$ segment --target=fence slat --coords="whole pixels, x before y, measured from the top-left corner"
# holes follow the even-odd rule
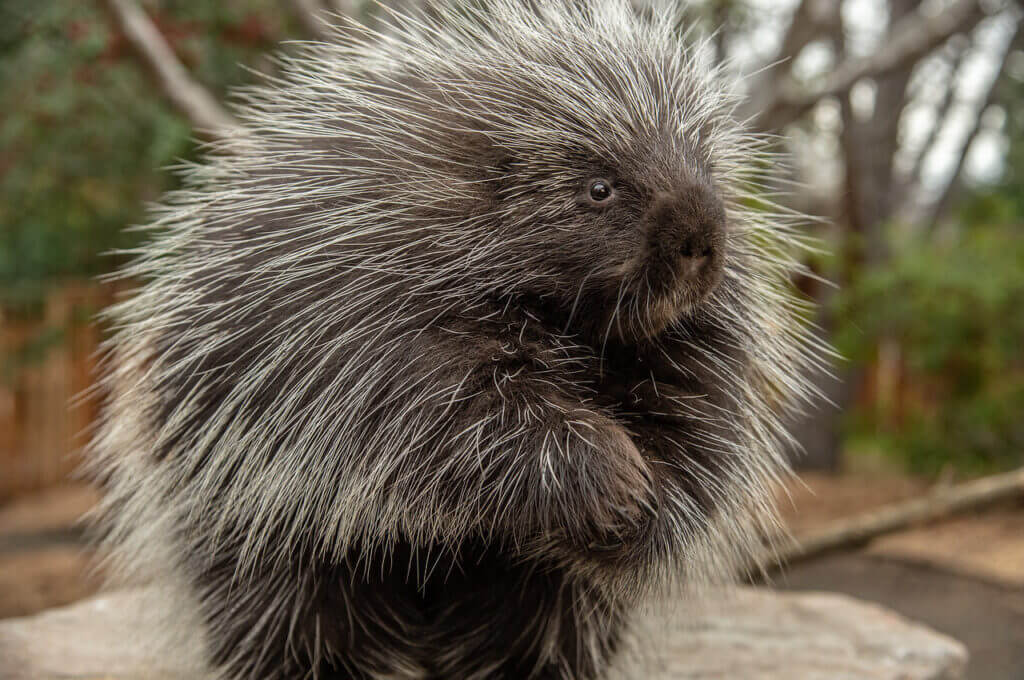
[[[81,451],[100,407],[96,395],[76,400],[92,383],[101,331],[88,319],[114,299],[117,290],[111,285],[72,282],[55,288],[47,294],[41,319],[10,319],[0,316],[0,357],[9,368],[0,382],[0,501],[13,495],[43,488],[65,480],[79,466]]]

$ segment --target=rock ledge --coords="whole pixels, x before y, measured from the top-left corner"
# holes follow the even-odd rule
[[[650,640],[657,659],[646,662],[643,677],[653,680],[955,680],[963,678],[968,653],[960,643],[877,606],[863,603],[842,595],[818,593],[783,593],[754,588],[739,588],[697,605],[681,605],[669,620],[650,618],[639,625],[641,637]],[[198,643],[179,645],[174,654],[155,655],[145,642],[161,624],[148,602],[153,595],[146,591],[121,591],[30,617],[0,621],[0,677],[4,680],[54,680],[64,678],[119,680],[194,680],[197,676]]]

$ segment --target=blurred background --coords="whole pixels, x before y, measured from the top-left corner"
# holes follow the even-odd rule
[[[965,505],[970,511],[922,522],[911,516],[874,541],[858,540],[819,556],[798,559],[772,579],[778,587],[838,590],[883,603],[966,641],[973,655],[970,678],[1024,678],[1024,510],[1020,486],[995,475],[1024,467],[1024,9],[1009,0],[709,0],[680,5],[689,40],[711,35],[702,50],[742,75],[750,126],[773,135],[792,161],[773,170],[785,203],[823,218],[809,227],[825,247],[807,263],[833,287],[808,278],[793,283],[820,306],[814,322],[840,353],[831,378],[815,377],[833,403],[792,423],[805,452],[797,458],[801,478],[779,494],[795,535],[812,535],[890,504],[955,492],[968,480],[992,477],[997,490]],[[141,236],[124,228],[145,221],[147,204],[178,184],[172,166],[198,157],[198,142],[216,137],[232,125],[229,89],[274,71],[271,53],[281,41],[322,38],[333,11],[379,26],[381,3],[348,0],[0,0],[0,617],[27,614],[85,596],[97,588],[76,519],[93,504],[96,492],[73,476],[97,408],[96,396],[73,398],[87,389],[105,330],[93,316],[130,286],[103,281]],[[382,3],[408,9],[414,0]]]

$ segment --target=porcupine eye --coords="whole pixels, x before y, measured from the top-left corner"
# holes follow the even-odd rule
[[[598,179],[591,182],[589,189],[589,195],[591,200],[596,203],[603,203],[609,200],[613,194],[613,190],[611,184],[606,180],[602,179]]]

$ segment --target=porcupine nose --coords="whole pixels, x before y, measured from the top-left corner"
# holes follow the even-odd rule
[[[657,248],[665,259],[676,259],[675,270],[684,278],[693,279],[720,265],[725,231],[725,212],[721,201],[709,187],[699,182],[688,182],[674,192],[660,192],[655,196],[649,218],[654,229],[654,238],[658,241]]]
[[[713,253],[713,247],[707,243],[707,239],[702,238],[698,235],[689,235],[684,237],[679,248],[680,262],[683,276],[690,278],[697,276],[708,264]]]

